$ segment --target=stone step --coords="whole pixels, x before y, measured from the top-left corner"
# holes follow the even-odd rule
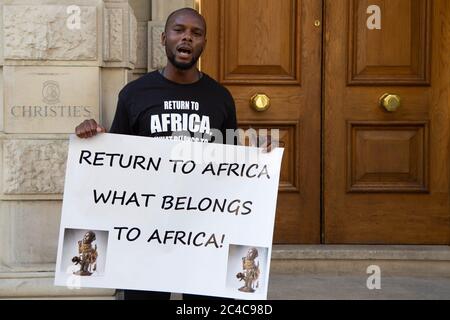
[[[0,300],[5,299],[29,299],[33,298],[40,299],[49,299],[53,298],[60,299],[85,299],[89,297],[93,299],[115,299],[115,290],[107,289],[84,288],[80,289],[76,283],[70,282],[67,287],[54,285],[54,271],[30,272],[18,272],[6,272],[0,273]]]
[[[277,274],[271,273],[269,282],[268,297],[269,300],[450,300],[450,278],[402,276],[381,276],[378,288],[373,288],[369,289],[367,285],[367,276],[343,275],[338,276],[318,274],[319,275],[309,274],[300,275],[298,274]]]
[[[384,276],[429,277],[439,277],[450,278],[450,246],[429,246],[369,245],[275,245],[272,251],[271,274],[281,274],[300,275],[304,274],[333,276],[346,275],[362,276],[367,274],[369,266],[378,266]]]

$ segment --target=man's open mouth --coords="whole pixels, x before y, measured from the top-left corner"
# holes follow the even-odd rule
[[[185,47],[180,47],[177,49],[177,53],[178,52],[180,57],[185,58],[190,57],[192,53],[192,49]]]

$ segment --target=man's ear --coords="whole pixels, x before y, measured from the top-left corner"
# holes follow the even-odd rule
[[[161,37],[161,45],[164,46],[165,46],[166,39],[166,35],[165,32],[162,32]]]

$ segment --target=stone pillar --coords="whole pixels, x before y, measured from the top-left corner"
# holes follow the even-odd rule
[[[130,71],[129,79],[134,80],[147,73],[147,65],[148,57],[147,59],[148,49],[147,39],[148,37],[148,22],[151,18],[151,0],[130,0],[129,2],[135,13],[137,21],[137,59],[136,64],[134,69]]]
[[[195,8],[195,0],[152,0],[152,20],[148,24],[148,71],[159,69],[166,65],[166,56],[164,48],[161,44],[160,37],[161,39],[161,34],[164,30],[165,23],[167,18],[170,13],[177,9],[188,7]]]
[[[128,70],[134,68],[136,62],[137,30],[136,20],[127,1],[77,0],[0,0],[0,12],[4,13],[0,26],[2,37],[0,45],[0,298],[67,297],[114,298],[114,290],[94,289],[71,290],[67,288],[53,286],[53,282],[66,163],[68,134],[74,132],[74,127],[85,119],[94,118],[109,127],[115,109],[118,91],[128,82]]]
[[[129,70],[134,69],[137,61],[137,21],[133,11],[127,0],[104,0],[103,45],[104,49],[103,53],[102,84],[102,93],[103,101],[102,106],[103,124],[108,130],[112,123],[117,103],[118,93],[124,85],[131,80]]]

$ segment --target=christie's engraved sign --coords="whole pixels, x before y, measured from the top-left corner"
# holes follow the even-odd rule
[[[12,117],[25,117],[32,118],[39,117],[43,118],[52,117],[59,117],[63,118],[67,117],[84,118],[90,118],[92,113],[89,106],[14,106],[10,108]]]
[[[48,80],[43,83],[42,87],[42,102],[49,105],[27,106],[12,106],[10,110],[13,117],[22,117],[27,118],[42,117],[44,118],[49,117],[59,117],[64,118],[64,117],[87,118],[91,117],[92,115],[91,107],[87,106],[75,106],[55,105],[60,102],[60,90],[59,83],[56,81]]]
[[[5,83],[5,131],[11,133],[71,133],[74,127],[84,119],[94,118],[98,120],[100,100],[99,69],[95,67],[38,67],[6,66],[4,71],[8,77],[9,81]]]

